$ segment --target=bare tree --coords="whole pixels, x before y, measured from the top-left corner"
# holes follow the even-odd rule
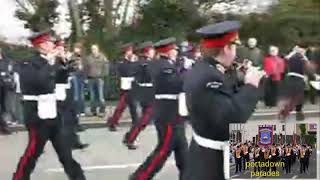
[[[83,31],[82,27],[81,22],[82,21],[80,15],[79,6],[77,2],[78,1],[72,0],[68,0],[68,3],[70,14],[72,24],[72,28],[74,31],[74,33],[76,40],[80,39],[83,35]]]
[[[114,1],[112,0],[104,0],[104,4],[105,20],[105,27],[108,32],[112,34],[115,32],[114,22],[113,11],[114,11],[113,6]],[[118,2],[120,3],[123,1],[121,0]]]
[[[131,0],[127,0],[126,3],[124,13],[123,13],[121,25],[123,25],[127,22],[128,16],[128,12],[131,2]]]

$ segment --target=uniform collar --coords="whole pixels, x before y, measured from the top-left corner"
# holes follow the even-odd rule
[[[162,54],[160,57],[165,60],[167,60],[170,64],[175,65],[175,61],[170,59],[166,56],[162,56]]]
[[[225,73],[227,69],[220,63],[215,59],[211,57],[208,57],[203,60],[206,61],[208,63],[209,63],[210,66],[214,67],[222,73],[224,74]]]

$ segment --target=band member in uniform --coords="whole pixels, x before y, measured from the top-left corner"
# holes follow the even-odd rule
[[[0,50],[0,134],[8,135],[11,134],[11,130],[9,128],[7,123],[4,119],[4,113],[9,113],[12,117],[13,115],[12,113],[8,111],[6,104],[8,97],[8,92],[15,88],[15,84],[13,76],[14,73],[11,67],[13,66],[11,62],[6,58],[4,56],[1,49]]]
[[[254,162],[261,162],[263,155],[259,146],[257,144],[253,150],[253,156]],[[260,166],[258,166],[256,167],[255,165],[254,169],[255,173],[256,171],[260,171]]]
[[[271,148],[271,155],[270,162],[276,163],[278,159],[279,153],[276,147],[275,148],[275,144],[273,144]],[[271,166],[271,171],[276,171],[276,166],[272,167]]]
[[[299,153],[299,157],[298,155],[300,162],[300,172],[301,174],[306,172],[306,146],[304,145],[303,144],[300,148]]]
[[[250,162],[249,152],[249,148],[247,144],[248,143],[244,143],[242,147],[243,157],[243,170],[246,170],[245,164],[246,162]]]
[[[295,48],[287,57],[287,64],[289,71],[286,76],[284,80],[282,90],[280,104],[279,102],[280,107],[279,118],[284,119],[289,115],[291,111],[295,108],[296,112],[296,120],[304,120],[304,115],[302,110],[303,104],[304,92],[305,86],[304,77],[305,79],[304,73],[307,68],[306,68],[309,63],[307,58],[305,55],[306,49],[305,45],[300,45],[295,47]]]
[[[135,58],[134,59],[133,48],[133,44],[131,43],[127,43],[122,46],[122,47],[124,54],[123,58],[120,59],[117,65],[117,69],[120,77],[120,99],[114,112],[112,117],[109,117],[107,121],[107,127],[108,125],[110,131],[117,131],[116,127],[119,123],[119,121],[123,113],[127,106],[129,106],[130,116],[131,114],[132,123],[134,124],[138,121],[137,108],[136,103],[134,100],[134,95],[132,91],[132,82],[134,81],[134,77],[136,63],[133,62]]]
[[[153,178],[157,172],[161,170],[161,169],[172,152],[174,152],[177,167],[179,171],[180,180],[181,180],[185,167],[185,162],[187,150],[187,141],[185,135],[185,125],[183,120],[178,116],[178,95],[182,90],[182,82],[176,69],[175,62],[177,58],[176,42],[176,38],[168,38],[155,43],[154,45],[160,57],[152,66],[151,71],[151,75],[155,89],[154,115],[153,117],[158,136],[158,144],[154,150],[145,161],[134,173],[130,178],[134,180],[148,180]]]
[[[285,158],[285,146],[283,145],[281,145],[280,152],[280,159],[281,157],[280,162],[283,162],[285,164],[286,163]],[[286,166],[284,166],[283,165],[282,170],[285,171]]]
[[[137,123],[132,124],[131,128],[126,134],[124,138],[124,142],[129,149],[136,149],[136,145],[134,143],[136,139],[140,133],[150,122],[152,115],[152,106],[154,99],[154,90],[150,73],[150,66],[155,55],[155,51],[153,47],[153,43],[149,41],[141,44],[138,48],[142,53],[137,62],[137,69],[134,76],[135,81],[134,82],[133,88],[135,99],[142,108],[142,116]]]
[[[311,150],[309,145],[306,145],[307,147],[305,154],[305,161],[306,165],[304,166],[306,166],[306,170],[308,171],[309,165],[309,161],[312,151],[313,150]]]
[[[263,152],[263,162],[267,163],[268,162],[270,161],[270,157],[271,157],[270,153],[270,149],[266,146],[265,145]],[[269,171],[269,168],[271,167],[266,167],[268,166],[264,167],[264,171]]]
[[[88,147],[90,145],[81,143],[76,131],[78,119],[76,105],[74,98],[73,89],[71,89],[70,80],[70,73],[75,71],[75,61],[70,61],[66,56],[64,46],[64,41],[59,39],[56,43],[56,51],[58,52],[55,65],[58,70],[57,72],[55,90],[58,102],[58,112],[60,117],[63,124],[63,132],[65,132],[70,139],[72,149],[83,149]],[[63,70],[64,72],[59,73]]]
[[[242,160],[242,151],[240,147],[238,145],[235,150],[234,155],[236,166],[236,171],[235,173],[241,172],[242,166],[242,162],[241,164]]]
[[[193,138],[189,150],[186,172],[184,176],[184,180],[196,180],[229,179],[229,159],[223,159],[228,157],[229,150],[228,146],[229,132],[229,123],[243,123],[247,121],[253,112],[255,108],[259,98],[258,86],[263,73],[252,67],[247,72],[245,76],[245,84],[235,94],[234,89],[227,85],[225,72],[232,64],[236,56],[236,50],[237,44],[240,44],[238,34],[238,30],[240,27],[240,23],[236,21],[228,21],[206,26],[196,31],[202,36],[201,47],[202,53],[204,57],[202,61],[198,62],[186,75],[184,83],[186,94],[187,105],[190,113],[193,132]]]
[[[285,157],[285,167],[287,175],[289,173],[291,173],[291,148],[288,144],[287,147],[286,145],[284,149]]]
[[[47,33],[41,33],[30,38],[32,44],[39,51],[39,55],[30,60],[21,62],[19,69],[20,80],[21,84],[21,89],[23,96],[23,105],[25,121],[29,136],[29,142],[25,152],[18,165],[16,172],[14,173],[13,180],[28,180],[35,167],[37,160],[43,152],[43,150],[48,140],[50,140],[57,153],[59,160],[62,164],[67,175],[70,180],[84,180],[85,177],[80,166],[73,158],[71,148],[69,144],[68,139],[62,131],[61,120],[57,112],[56,97],[54,93],[55,88],[56,70],[53,65],[55,61],[55,54],[53,54],[54,47],[54,43],[50,41],[51,36]],[[67,73],[62,71],[61,71],[58,73]]]

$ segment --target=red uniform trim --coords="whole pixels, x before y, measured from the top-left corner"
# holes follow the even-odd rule
[[[173,132],[171,124],[168,124],[167,129],[167,130],[164,142],[161,148],[160,147],[159,155],[154,157],[150,164],[146,169],[146,170],[141,172],[141,174],[137,176],[138,178],[138,180],[147,180],[150,174],[155,168],[158,164],[165,156],[168,153],[171,139],[172,138],[172,134]]]
[[[176,45],[174,44],[170,44],[156,49],[158,51],[156,52],[162,53],[166,53],[171,50],[176,48]]]
[[[237,38],[238,36],[238,32],[231,32],[224,35],[224,36],[218,39],[205,39],[201,41],[201,45],[206,48],[222,47],[226,45]]]
[[[127,92],[123,91],[121,91],[120,95],[120,99],[118,103],[114,113],[111,120],[113,121],[111,123],[114,125],[118,125],[123,112],[125,109],[127,105],[126,101],[127,99]]]
[[[52,37],[48,34],[43,34],[31,40],[32,45],[35,46],[50,40],[51,38]]]
[[[133,142],[136,138],[143,128],[144,127],[150,122],[152,111],[152,106],[148,106],[145,113],[144,114],[141,121],[139,121],[137,125],[134,125],[134,130],[129,135],[128,141],[129,143],[133,143]]]
[[[13,179],[16,180],[21,180],[24,174],[25,169],[27,164],[34,155],[36,151],[37,140],[36,131],[34,128],[30,127],[29,131],[30,135],[29,143],[25,152],[21,160],[17,170]]]

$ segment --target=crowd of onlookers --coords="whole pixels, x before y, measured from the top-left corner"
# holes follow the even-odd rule
[[[84,57],[83,47],[79,44],[76,43],[72,51],[68,51],[67,55],[69,60],[75,62],[76,66],[76,70],[72,72],[69,81],[73,90],[74,99],[77,103],[77,112],[79,116],[92,115],[102,116],[104,112],[106,102],[105,98],[107,86],[105,83],[106,78],[109,76],[110,62],[100,51],[98,45],[92,45],[90,54]],[[7,58],[4,52],[0,51],[0,67],[1,77],[0,86],[1,118],[8,122],[10,124],[23,123],[23,118],[20,97],[21,96],[19,84],[19,77],[15,71],[14,68],[15,61]],[[90,110],[86,110],[86,107],[90,107]],[[86,101],[86,96],[88,97],[89,101]]]
[[[260,171],[273,171],[280,170],[284,173],[299,173],[291,167],[297,162],[301,163],[300,164],[300,173],[305,173],[309,171],[310,157],[311,156],[313,147],[311,145],[303,144],[279,144],[261,145],[255,144],[248,142],[249,143],[230,144],[230,161],[235,163],[235,173],[243,173],[247,170]],[[246,164],[248,162],[255,162],[253,167]],[[271,166],[270,162],[277,163],[272,165]],[[266,165],[267,161],[269,164]]]
[[[115,61],[111,61],[102,53],[96,44],[91,45],[90,53],[85,56],[84,47],[80,44],[75,44],[72,49],[67,49],[68,58],[77,63],[77,69],[73,72],[70,80],[71,86],[74,92],[74,99],[76,102],[79,116],[91,115],[98,116],[103,116],[105,112],[107,91],[114,88],[109,86],[116,86],[116,83],[111,85],[108,80],[116,74]],[[238,48],[238,61],[250,60],[254,66],[260,67],[264,69],[268,77],[265,81],[264,90],[264,98],[260,99],[264,101],[266,107],[273,107],[277,105],[278,99],[277,100],[281,85],[287,71],[286,62],[293,53],[301,53],[306,60],[309,59],[320,58],[318,53],[320,47],[309,47],[306,52],[300,52],[295,48],[291,53],[284,55],[278,47],[271,45],[267,53],[263,52],[258,46],[258,41],[254,38],[249,38],[246,44]],[[8,59],[5,55],[5,53],[0,51],[0,63],[1,79],[6,79],[11,82],[5,82],[1,81],[0,88],[1,115],[4,119],[11,117],[13,123],[22,123],[23,119],[21,106],[19,101],[20,97],[18,78],[13,68],[14,61]],[[190,51],[194,54],[196,61],[201,59],[200,49],[196,46],[192,48],[187,42],[183,42],[180,46],[180,52],[182,57]],[[309,90],[309,97],[312,104],[316,103],[316,97],[317,91],[306,83]],[[306,78],[310,80],[319,79],[319,76],[312,74],[306,74]],[[186,65],[189,63],[183,63]]]

